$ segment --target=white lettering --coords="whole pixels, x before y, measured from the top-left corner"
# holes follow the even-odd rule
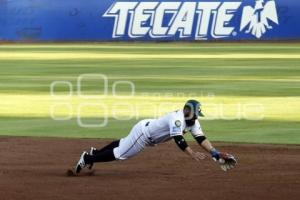
[[[234,28],[233,27],[229,27],[227,26],[230,21],[233,17],[234,16],[233,14],[239,7],[241,3],[239,2],[224,2],[220,7],[217,14],[216,19],[214,24],[215,24],[212,34],[214,37],[215,38],[225,37],[229,35],[233,32]]]
[[[209,24],[210,20],[211,13],[217,9],[220,4],[220,2],[200,2],[198,5],[198,10],[200,10],[200,14],[199,16],[197,28],[196,33],[196,38],[207,37]]]
[[[129,36],[133,37],[139,37],[143,36],[147,34],[150,28],[150,27],[145,26],[147,22],[150,18],[153,15],[154,11],[153,9],[156,7],[159,2],[143,2],[138,5],[135,10],[132,17],[131,16],[131,21],[129,31],[130,29]]]
[[[175,18],[174,22],[170,29],[168,33],[168,35],[175,35],[177,31],[180,31],[180,37],[187,37],[191,35],[192,31],[196,6],[196,2],[184,2]]]
[[[142,2],[132,1],[130,2],[116,2],[106,11],[103,17],[113,17],[114,21],[113,38],[120,37],[129,36],[130,38],[143,37],[159,38],[160,37],[176,37],[179,33],[179,38],[188,37],[195,37],[195,39],[206,39],[209,37],[217,38],[228,37],[232,34],[235,28],[230,25],[235,13],[240,6],[242,2],[197,2],[199,1],[189,2],[178,1],[170,2],[158,2],[160,1]]]
[[[153,37],[162,37],[166,36],[169,27],[163,27],[163,22],[165,13],[172,13],[174,17],[175,16],[179,7],[182,4],[179,2],[162,2],[157,8],[155,14],[154,13],[153,27],[151,31],[150,30],[150,35]],[[169,24],[172,23],[172,20],[170,20]]]
[[[113,36],[114,38],[117,37],[123,36],[125,34],[125,30],[126,26],[127,18],[129,10],[133,10],[138,3],[139,2],[117,2],[111,6],[104,14],[103,16],[106,17],[114,17],[115,19],[114,25]]]

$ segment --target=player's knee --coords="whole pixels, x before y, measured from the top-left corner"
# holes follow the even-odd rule
[[[123,157],[119,157],[117,160],[123,161],[128,159],[129,158]]]
[[[122,155],[121,151],[120,153],[120,149],[121,148],[117,147],[113,149],[113,152],[116,160],[124,160],[128,159],[126,156]]]

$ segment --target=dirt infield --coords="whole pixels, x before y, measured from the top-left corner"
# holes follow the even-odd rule
[[[219,143],[215,145],[220,149],[231,152],[238,157],[238,167],[226,173],[220,170],[211,159],[207,159],[200,163],[195,162],[182,153],[172,142],[147,149],[136,157],[128,161],[99,164],[96,165],[94,173],[73,177],[66,176],[66,171],[78,158],[81,151],[92,146],[100,147],[109,142],[104,140],[68,139],[52,139],[0,137],[0,199],[7,200],[46,200],[50,199],[67,200],[122,199],[136,199],[140,200],[147,199],[215,199],[289,199],[299,199],[300,193],[300,146],[268,145],[245,145]],[[194,149],[199,148],[194,144]]]

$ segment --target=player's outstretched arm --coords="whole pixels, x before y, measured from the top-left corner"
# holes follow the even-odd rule
[[[234,168],[237,163],[237,162],[233,155],[231,155],[227,153],[221,152],[214,148],[210,141],[204,136],[200,136],[195,138],[199,144],[204,149],[211,154],[212,157],[214,161],[218,162],[220,165],[222,170],[226,171],[232,168]]]
[[[194,159],[194,160],[199,161],[205,159],[206,155],[202,153],[198,152],[194,152],[187,144],[183,136],[182,135],[178,135],[173,137],[175,141],[179,148],[183,151],[188,155]]]
[[[194,160],[198,161],[202,160],[206,158],[206,155],[202,153],[198,152],[194,152],[190,147],[187,147],[184,152],[194,159]]]

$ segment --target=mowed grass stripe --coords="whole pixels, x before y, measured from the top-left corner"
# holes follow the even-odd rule
[[[143,49],[141,50],[150,49],[155,49],[159,50],[166,49],[209,49],[207,50],[214,49],[243,49],[247,50],[252,49],[260,50],[265,49],[300,49],[299,43],[295,42],[286,44],[287,43],[265,43],[261,42],[257,43],[222,43],[224,44],[216,43],[178,43],[174,42],[170,43],[159,43],[161,44],[153,43],[108,43],[102,42],[104,43],[90,43],[74,44],[70,43],[66,44],[49,44],[44,43],[34,44],[4,44],[0,45],[0,50],[8,48],[11,49],[38,49],[36,48],[49,50],[54,49],[86,49],[84,48],[91,49],[116,49],[120,48],[127,49]]]
[[[123,119],[128,117],[138,119],[149,118],[155,118],[174,110],[180,109],[186,100],[186,97],[166,97],[146,96],[136,95],[135,97],[123,95],[116,97],[111,95],[104,97],[97,95],[91,95],[84,98],[76,95],[71,96],[65,95],[60,95],[59,92],[56,96],[31,94],[16,95],[0,94],[0,98],[2,101],[2,105],[0,108],[0,116],[21,117],[50,117],[53,110],[55,116],[64,117],[71,115],[73,117],[81,116],[79,117],[107,117],[111,118],[115,116]],[[300,122],[300,97],[253,97],[215,96],[209,97],[194,96],[193,98],[201,100],[206,117],[204,120],[226,119],[230,120],[241,119],[259,120],[288,121],[296,121]]]
[[[242,43],[226,44],[170,43],[166,44],[140,43],[103,43],[99,44],[72,44],[0,45],[0,135],[16,135],[23,136],[119,138],[126,135],[134,123],[140,119],[155,116],[157,110],[161,113],[180,108],[187,98],[196,98],[202,101],[207,118],[202,120],[202,125],[209,138],[215,141],[300,144],[300,109],[300,61],[300,44],[252,44]],[[84,99],[76,96],[78,76],[82,74],[96,74],[105,74],[109,79],[109,95],[104,99]],[[78,107],[83,103],[104,103],[109,110],[109,122],[107,126],[102,128],[83,128],[78,125],[77,116]],[[265,117],[261,120],[252,120],[235,117],[238,112],[238,105],[242,106],[247,104],[259,104],[263,106]],[[50,116],[51,107],[57,103],[65,103],[71,106],[72,111],[70,120],[55,121]],[[131,81],[135,84],[136,94],[133,98],[129,97],[129,87],[122,86],[118,87],[118,94],[124,97],[118,100],[111,95],[112,85],[117,80],[126,80]],[[82,110],[81,117],[88,123],[99,123],[104,116],[103,112],[95,107],[90,107]],[[68,93],[68,88],[64,86],[58,86],[56,90],[57,98],[51,97],[49,93],[50,83],[59,80],[71,81],[74,96],[68,98],[64,95]],[[133,105],[139,115],[124,121],[115,119],[112,110],[116,102],[128,103],[127,107],[118,108],[117,116],[121,118],[128,118],[132,114],[128,108]],[[94,95],[99,93],[99,82],[90,81],[84,85],[84,92]],[[63,107],[59,107],[56,111],[57,116],[67,116],[69,111]],[[220,115],[219,110],[224,118],[212,118]],[[252,117],[257,114],[253,108]],[[220,106],[216,109],[213,104]],[[164,105],[159,108],[160,103]]]
[[[126,136],[137,121],[136,119],[123,121],[109,118],[107,126],[100,128],[84,128],[79,126],[76,118],[63,121],[56,121],[46,117],[0,117],[0,131],[1,135],[22,136],[45,137],[84,138],[120,138]],[[256,143],[289,144],[300,144],[299,131],[300,127],[299,122],[287,122],[263,120],[264,121],[234,120],[221,120],[205,121],[201,120],[200,122],[205,133],[208,138],[213,141],[239,142]],[[83,121],[88,124],[98,124],[103,122],[103,119],[99,118],[82,118]],[[188,133],[185,137],[190,141],[195,141]]]
[[[35,52],[29,53],[8,52],[4,53],[0,53],[0,60],[10,60],[14,59],[23,60],[57,60],[80,59],[113,59],[118,60],[123,59],[121,60],[132,59],[300,59],[300,54],[273,54],[269,53],[261,54],[251,54],[243,53],[245,54],[240,53],[232,54],[228,53],[220,54],[170,54],[129,54],[123,53],[125,54],[111,53],[88,53],[84,52],[76,53],[69,53],[53,52],[39,53]]]

